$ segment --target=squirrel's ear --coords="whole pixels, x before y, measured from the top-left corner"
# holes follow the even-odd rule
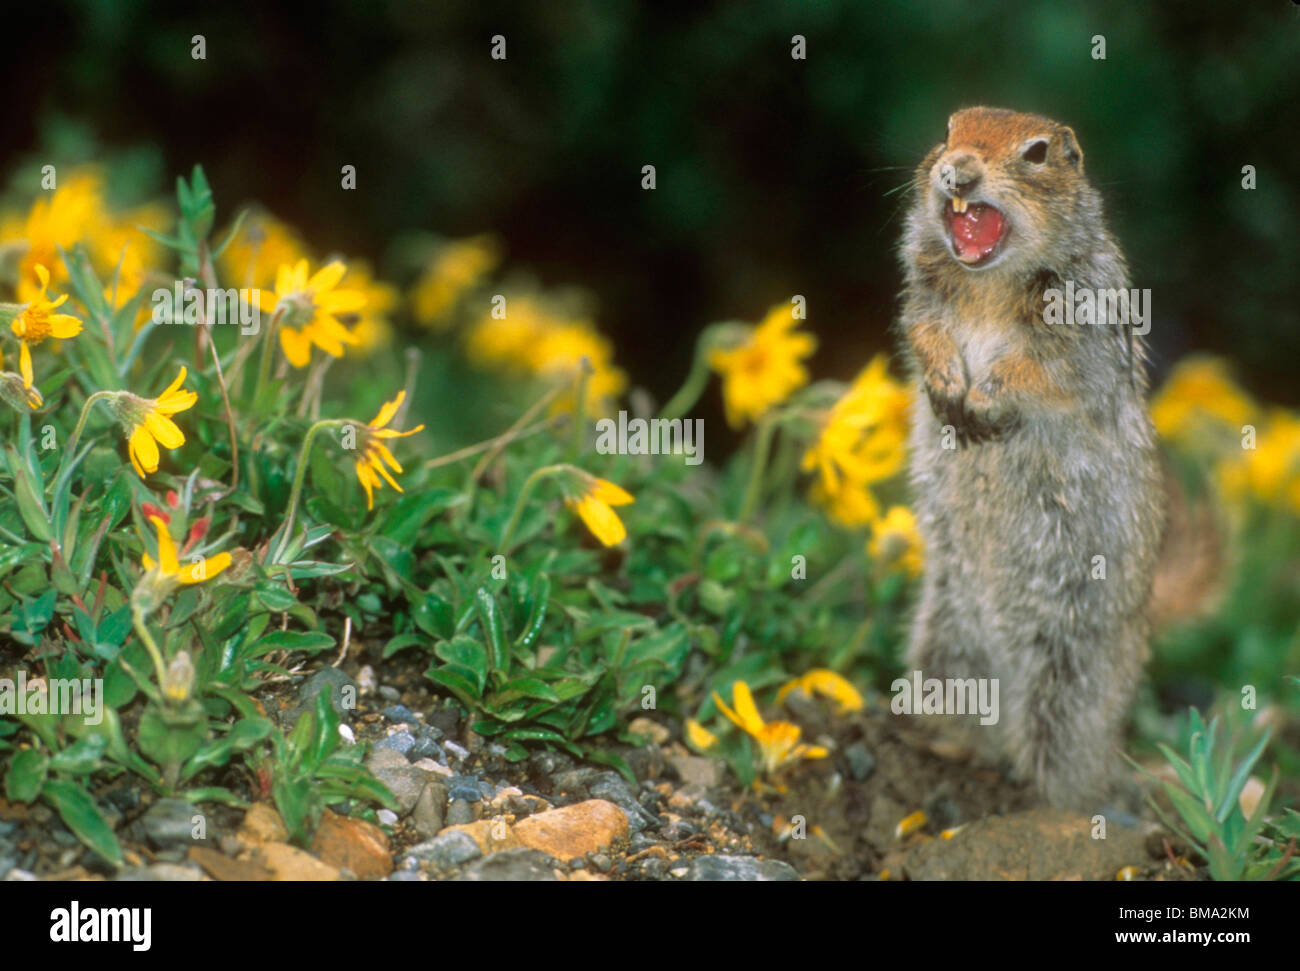
[[[1082,172],[1083,166],[1083,154],[1073,130],[1068,127],[1063,126],[1061,130],[1062,148],[1065,157],[1078,171]]]

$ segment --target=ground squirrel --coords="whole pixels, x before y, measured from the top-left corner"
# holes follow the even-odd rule
[[[1154,431],[1147,410],[1144,340],[1113,305],[1095,325],[1048,323],[1049,290],[1128,292],[1127,264],[1104,223],[1100,197],[1084,176],[1082,152],[1072,129],[1040,116],[980,107],[959,111],[949,119],[947,138],[920,163],[901,253],[906,277],[900,325],[916,396],[911,412],[910,471],[927,562],[909,650],[909,664],[926,678],[997,678],[1002,700],[997,745],[1053,804],[1083,808],[1102,806],[1117,780],[1117,749],[1147,652],[1147,606],[1164,523],[1165,493]]]

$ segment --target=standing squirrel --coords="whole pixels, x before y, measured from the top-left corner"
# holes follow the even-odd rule
[[[911,411],[910,470],[926,567],[909,650],[909,664],[926,678],[998,678],[1001,706],[998,746],[1054,805],[1086,809],[1101,806],[1119,781],[1117,750],[1147,653],[1149,597],[1165,520],[1165,493],[1156,436],[1148,414],[1145,341],[1112,308],[1094,324],[1048,322],[1046,290],[1128,291],[1126,261],[1104,222],[1100,196],[1085,177],[1082,152],[1071,128],[1037,115],[976,106],[951,116],[946,141],[932,149],[918,168],[901,254],[906,276],[900,325],[917,396]]]

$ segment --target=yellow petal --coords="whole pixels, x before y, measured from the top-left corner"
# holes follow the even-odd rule
[[[145,426],[141,424],[136,426],[131,433],[128,444],[129,452],[137,471],[143,479],[146,472],[151,473],[156,472],[158,467],[159,455],[155,440]]]
[[[687,736],[689,743],[698,750],[709,750],[717,744],[717,736],[694,719],[688,719],[686,723]]]
[[[305,289],[317,292],[331,290],[342,278],[346,272],[346,265],[340,261],[334,261],[322,267],[306,281]],[[305,266],[305,260],[301,265]]]
[[[310,337],[303,331],[297,331],[290,327],[281,327],[279,334],[281,346],[286,358],[294,368],[303,368],[309,363],[311,342]]]
[[[178,563],[175,544],[171,536],[167,525],[162,518],[155,516],[149,516],[150,521],[154,524],[158,540],[160,572],[168,576],[175,575],[178,571]]]
[[[214,556],[202,559],[199,563],[191,564],[181,571],[178,577],[179,581],[184,584],[191,584],[213,579],[231,564],[232,560],[231,553],[223,552]]]
[[[37,263],[34,269],[40,284],[41,291],[44,292],[48,286],[50,278],[48,270],[44,265]]]
[[[50,316],[49,320],[52,336],[61,339],[68,339],[79,335],[83,328],[82,321],[75,316],[62,314],[55,314]]]
[[[401,390],[392,400],[384,404],[373,420],[369,423],[369,427],[376,429],[384,427],[394,416],[400,408],[405,396],[405,391]]]
[[[733,701],[736,713],[740,720],[739,724],[750,734],[759,734],[763,729],[765,724],[759,713],[747,684],[743,681],[736,681],[733,685]]]
[[[157,443],[168,449],[175,449],[181,447],[185,442],[185,437],[177,425],[164,415],[151,411],[145,415],[145,426]]]
[[[587,495],[576,502],[575,507],[578,514],[598,541],[607,546],[614,546],[626,537],[626,528],[618,516],[609,505]]]
[[[20,341],[20,370],[25,386],[29,388],[33,386],[34,376],[33,368],[30,350],[28,344],[24,341]]]
[[[593,498],[610,505],[621,505],[633,503],[634,497],[614,483],[601,479],[596,479],[588,494]]]

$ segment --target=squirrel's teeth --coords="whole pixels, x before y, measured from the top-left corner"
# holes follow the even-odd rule
[[[969,204],[962,197],[954,197],[952,200],[952,207],[954,212],[961,214],[965,212]]]

